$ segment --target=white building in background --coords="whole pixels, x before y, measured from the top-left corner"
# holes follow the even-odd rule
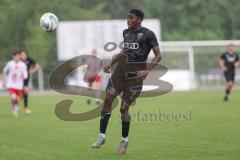
[[[57,42],[58,60],[62,61],[66,61],[76,56],[83,55],[91,54],[91,49],[97,49],[98,53],[98,57],[104,59],[111,59],[114,54],[118,53],[120,49],[118,45],[122,42],[123,38],[122,34],[123,30],[127,28],[127,24],[126,20],[103,20],[99,21],[72,21],[60,22],[57,31]],[[181,54],[186,56],[186,61],[188,68],[180,68],[169,70],[163,77],[159,77],[159,79],[164,80],[172,84],[175,90],[190,90],[198,87],[198,80],[196,75],[195,66],[195,54],[194,47],[198,47],[202,48],[207,47],[225,47],[231,43],[240,46],[240,41],[189,41],[167,42],[161,41],[161,27],[159,19],[144,19],[142,26],[153,30],[156,35],[160,45],[161,50],[163,55],[173,54]],[[83,72],[78,69],[77,74],[78,80],[70,80],[71,84],[77,85],[83,83],[80,85],[85,85],[81,77],[83,77]],[[105,51],[103,46],[109,42],[113,42],[117,45],[116,49],[110,52]],[[153,58],[153,53],[150,53],[149,59]],[[105,73],[103,79],[107,79],[107,75]],[[209,77],[207,75],[203,77]]]
[[[123,40],[123,30],[127,29],[127,20],[99,20],[97,21],[72,21],[60,22],[57,31],[57,42],[58,60],[65,61],[77,56],[91,54],[92,49],[97,49],[98,54],[97,56],[102,59],[111,59],[114,55],[120,51],[120,44]],[[161,30],[160,21],[157,19],[144,19],[142,26],[150,29],[156,34],[158,41],[161,41]],[[69,76],[68,82],[69,84],[87,86],[83,79],[83,70],[79,69],[71,76]],[[113,51],[105,51],[104,46],[109,42],[113,44],[108,47],[114,47]],[[107,79],[108,81],[109,75],[103,73],[103,79],[105,80],[103,85],[107,85],[106,84]],[[150,53],[149,59],[153,57],[153,53]]]
[[[109,42],[113,42],[119,45],[123,40],[123,36],[122,34],[123,30],[127,28],[127,20],[101,20],[99,21],[72,21],[60,22],[57,31],[57,42],[58,60],[64,61],[76,56],[84,54],[89,54],[93,48],[97,48],[100,53],[98,56],[103,59],[110,58],[119,51],[120,51],[119,47],[111,53],[107,52],[103,49],[105,44]],[[142,26],[152,29],[157,36],[157,40],[161,41],[161,32],[160,21],[157,19],[144,19]]]

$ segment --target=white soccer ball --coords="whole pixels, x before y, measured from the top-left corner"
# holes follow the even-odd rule
[[[57,28],[58,24],[58,19],[56,15],[52,13],[45,13],[41,16],[40,20],[40,24],[41,28],[43,28],[45,30],[49,32],[53,31]]]

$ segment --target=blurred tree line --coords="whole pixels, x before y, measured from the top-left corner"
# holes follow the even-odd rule
[[[132,8],[138,8],[143,10],[147,18],[158,18],[161,20],[163,40],[167,41],[176,40],[203,40],[226,39],[238,39],[240,36],[240,20],[238,20],[238,14],[240,6],[239,0],[187,0],[183,1],[177,0],[51,0],[0,0],[0,68],[4,65],[7,59],[9,59],[11,52],[22,49],[27,49],[32,57],[36,59],[46,69],[52,68],[56,63],[56,36],[55,32],[51,33],[44,32],[39,25],[40,16],[45,12],[52,12],[56,14],[61,21],[76,20],[124,19],[127,17],[128,10]]]

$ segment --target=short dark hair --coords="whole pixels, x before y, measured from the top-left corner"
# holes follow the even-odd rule
[[[142,21],[144,17],[144,13],[140,10],[136,9],[132,9],[128,12],[131,13],[139,17],[139,19],[140,17]]]
[[[12,56],[15,56],[19,54],[19,52],[17,51],[13,52],[12,51]]]
[[[28,51],[26,50],[20,50],[19,53],[24,52],[28,55]]]
[[[234,47],[236,46],[232,43],[227,46],[229,47]]]

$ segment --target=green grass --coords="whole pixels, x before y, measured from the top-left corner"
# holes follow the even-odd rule
[[[0,160],[24,160],[28,159],[33,160],[78,160],[115,160],[119,159],[134,160],[151,160],[155,159],[172,160],[240,160],[240,119],[239,90],[232,93],[230,101],[226,103],[222,101],[222,92],[218,91],[195,91],[191,92],[173,92],[163,96],[138,100],[137,105],[131,108],[131,113],[137,115],[139,111],[143,116],[160,112],[167,114],[189,114],[190,109],[192,114],[191,120],[182,119],[181,121],[171,120],[145,121],[145,118],[140,117],[139,121],[135,120],[131,125],[129,138],[130,142],[127,155],[121,156],[115,152],[121,136],[121,131],[119,115],[119,108],[115,109],[111,118],[107,134],[107,143],[99,150],[92,150],[89,146],[95,141],[98,131],[99,123],[99,119],[83,122],[65,122],[60,120],[55,116],[54,109],[56,103],[65,98],[71,98],[75,100],[71,110],[75,112],[87,110],[90,108],[94,108],[94,104],[87,106],[83,97],[74,97],[54,95],[48,96],[31,96],[30,102],[33,115],[25,115],[22,109],[18,118],[14,118],[10,113],[9,108],[9,97],[0,97]]]

